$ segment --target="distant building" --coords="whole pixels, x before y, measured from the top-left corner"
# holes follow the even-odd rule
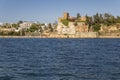
[[[24,22],[20,24],[19,30],[24,29],[29,29],[34,22]]]
[[[63,15],[63,19],[67,19],[68,21],[69,17],[69,13],[65,12]]]
[[[80,22],[85,22],[86,21],[86,17],[85,16],[78,18],[77,20],[77,17],[75,21]]]
[[[2,24],[4,23],[0,23],[0,26],[4,25]]]
[[[81,22],[85,22],[86,21],[86,17],[85,16],[81,17],[78,19],[76,18],[78,17],[73,17],[68,14],[70,13],[65,12],[63,15],[63,17],[59,17],[58,20],[58,22],[61,22],[63,20],[68,20],[74,22],[74,21]]]
[[[59,17],[58,20],[58,22],[60,22],[64,19],[68,20],[70,16],[69,17],[69,13],[65,12],[63,15],[63,17]]]

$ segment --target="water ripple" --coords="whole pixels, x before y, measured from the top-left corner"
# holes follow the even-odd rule
[[[2,39],[1,37],[0,42],[0,80],[120,80],[120,43],[119,45],[120,39]]]

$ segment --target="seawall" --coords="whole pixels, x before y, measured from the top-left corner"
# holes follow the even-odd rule
[[[0,38],[97,38],[98,36],[99,35],[95,32],[80,32],[82,33],[78,33],[71,35],[57,34],[51,34],[44,36],[0,36]]]
[[[120,36],[101,36],[96,32],[80,32],[82,33],[78,33],[74,35],[64,35],[52,34],[44,36],[0,36],[0,38],[120,38]]]

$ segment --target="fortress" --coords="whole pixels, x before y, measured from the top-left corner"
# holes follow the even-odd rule
[[[97,37],[97,33],[95,32],[91,32],[93,31],[89,32],[89,26],[85,23],[86,21],[86,17],[81,17],[77,18],[78,17],[72,17],[68,14],[70,13],[65,12],[63,15],[63,17],[59,17],[58,19],[58,23],[57,30],[58,35],[64,35],[78,37]],[[68,23],[68,25],[66,25],[61,21],[67,21]]]
[[[58,20],[58,22],[61,22],[63,20],[68,20],[73,22],[77,21],[77,22],[81,21],[79,22],[85,22],[86,21],[86,17],[79,17],[78,19],[75,17],[70,16],[69,13],[65,12],[64,11],[63,17],[59,17]]]
[[[79,32],[88,32],[88,25],[85,24],[86,18],[87,17],[81,17],[77,19],[76,17],[71,17],[70,18],[69,13],[65,13],[64,12],[63,17],[59,17],[58,20],[58,24],[57,28],[58,34],[72,34],[70,35],[75,34]],[[68,26],[64,25],[62,22],[62,20],[68,20]]]

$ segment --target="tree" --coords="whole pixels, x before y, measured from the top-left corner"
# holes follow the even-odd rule
[[[86,15],[86,24],[89,25],[89,17],[90,16]]]
[[[12,24],[12,28],[13,27],[17,29],[19,26],[18,24]]]
[[[28,28],[28,31],[33,32],[38,31],[38,30],[40,26],[37,24],[33,23],[30,28],[29,30]]]
[[[120,23],[120,16],[117,16],[116,21],[116,23]]]
[[[19,22],[18,20],[18,24],[20,24],[24,22],[20,20]]]
[[[48,26],[48,30],[51,32],[53,32],[53,29],[51,23],[49,23]]]
[[[97,14],[93,16],[94,20],[94,23],[100,23],[100,18],[98,13],[95,13]]]
[[[114,24],[118,22],[117,21],[114,16],[108,13],[105,13],[104,15],[104,19],[103,24],[109,26]]]
[[[93,18],[89,16],[86,15],[86,24],[90,26],[91,26],[93,22]]]
[[[93,30],[97,32],[100,30],[101,25],[98,23],[96,23],[91,26],[93,26]]]
[[[17,22],[17,24],[18,26],[24,22],[20,20],[20,21]]]
[[[41,26],[40,27],[39,29],[42,34],[43,30]]]
[[[80,13],[77,13],[77,18],[78,20],[81,16]]]
[[[25,36],[25,31],[27,30],[23,29],[20,31],[20,36]]]
[[[109,19],[112,15],[108,13],[105,13],[104,15],[104,19]]]
[[[103,23],[104,22],[103,15],[101,13],[99,19],[100,19],[100,23]]]

